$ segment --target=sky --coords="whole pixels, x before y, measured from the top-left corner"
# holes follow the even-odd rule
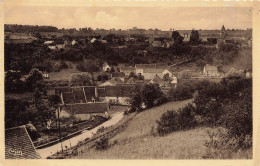
[[[20,6],[18,7],[9,7],[5,8],[5,23],[8,24],[37,25],[48,25],[55,26],[59,28],[81,28],[90,27],[94,29],[98,28],[111,29],[113,28],[118,29],[129,29],[135,27],[146,29],[153,28],[151,29],[157,28],[163,30],[169,30],[172,28],[176,30],[205,29],[221,29],[223,24],[228,29],[246,29],[252,27],[252,17],[251,8],[241,7],[82,7],[62,6],[51,7],[37,6],[33,7],[29,6]]]

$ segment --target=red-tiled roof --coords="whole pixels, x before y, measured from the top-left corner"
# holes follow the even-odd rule
[[[84,88],[85,95],[88,103],[90,101],[94,98],[95,100],[96,98],[96,91],[95,93],[96,89],[95,91],[96,87],[94,86],[87,86],[85,87]]]
[[[26,126],[18,126],[20,127],[16,127],[8,129],[5,130],[5,158],[8,159],[39,159],[41,158],[39,154],[37,153],[29,135],[25,127]]]
[[[156,76],[155,74],[154,79],[150,80],[154,83],[158,83],[159,84],[163,83],[163,81],[157,74]]]
[[[66,104],[71,104],[76,102],[75,97],[74,99],[74,94],[71,92],[62,92],[63,102]]]
[[[114,86],[98,87],[97,91],[98,90],[99,97],[131,97],[131,92],[134,86],[132,85],[122,85],[118,86]]]
[[[106,113],[104,112],[108,111],[108,104],[106,103],[97,102],[95,103],[83,103],[71,104],[67,105],[68,110],[73,113],[76,114],[83,114],[100,113]]]

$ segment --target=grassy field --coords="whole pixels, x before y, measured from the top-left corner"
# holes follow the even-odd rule
[[[221,159],[225,156],[225,158],[243,159],[252,158],[252,149],[245,151],[232,152],[222,151],[217,152],[212,149],[205,147],[205,142],[209,140],[209,138],[206,131],[210,131],[215,130],[209,127],[199,127],[184,131],[178,131],[170,134],[163,137],[159,136],[154,136],[151,131],[156,124],[156,120],[160,118],[162,114],[168,110],[177,109],[182,107],[193,100],[185,100],[187,101],[170,102],[160,106],[138,113],[133,119],[128,122],[125,127],[112,137],[109,138],[109,143],[111,146],[105,151],[96,150],[94,144],[86,144],[78,147],[77,151],[82,151],[78,155],[69,157],[69,158],[86,159],[202,159],[209,154],[219,154],[213,157]],[[133,116],[131,114],[124,117]],[[109,128],[104,130],[109,131]]]
[[[187,101],[175,102],[170,102],[160,106],[147,110],[136,115],[133,120],[131,120],[124,130],[109,140],[110,144],[116,140],[118,143],[114,145],[105,151],[98,151],[92,147],[88,147],[88,145],[84,145],[80,148],[84,149],[85,153],[80,154],[82,155],[75,156],[75,158],[108,159],[200,159],[205,155],[206,151],[205,147],[203,146],[207,136],[206,131],[210,128],[204,127],[196,128],[191,130],[185,131],[181,131],[175,132],[164,137],[154,136],[151,133],[152,127],[156,125],[156,120],[160,118],[161,115],[168,110],[177,109],[184,106],[192,100],[185,100]]]

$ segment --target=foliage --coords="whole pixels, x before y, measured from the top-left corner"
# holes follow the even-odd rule
[[[99,67],[93,62],[90,61],[87,63],[82,62],[77,65],[77,69],[80,71],[85,72],[91,72],[89,73],[97,72],[99,69]]]
[[[106,150],[109,146],[108,142],[108,138],[104,137],[101,138],[97,141],[95,142],[95,146],[97,150]]]
[[[25,87],[25,83],[19,79],[21,79],[21,72],[17,71],[7,71],[5,74],[5,92],[23,92]]]
[[[165,98],[165,97],[160,88],[159,85],[155,84],[148,84],[144,85],[144,86],[141,91],[142,100],[146,107],[149,108],[155,106],[157,104],[162,104],[159,102],[160,103],[156,103],[154,102],[158,100],[163,102],[163,100],[159,100],[164,98]]]
[[[199,32],[196,30],[192,30],[190,37],[190,42],[189,40],[190,44],[194,45],[198,45],[200,43]]]
[[[168,96],[171,100],[178,101],[184,100],[192,98],[192,91],[190,87],[186,85],[179,85],[181,86],[177,86],[176,88],[171,88],[168,93]]]
[[[178,45],[181,44],[182,44],[184,38],[180,35],[178,31],[173,31],[172,34],[172,38],[174,39],[174,43]]]
[[[177,111],[173,110],[172,111],[168,111],[161,116],[160,120],[157,120],[157,131],[160,136],[164,136],[165,135],[173,132],[176,131],[190,128],[195,126],[194,113],[195,107],[190,104],[189,104],[183,108],[181,108]]]
[[[70,85],[77,86],[84,86],[93,85],[93,82],[92,77],[89,73],[83,72],[81,73],[75,73],[70,76]]]
[[[43,79],[43,75],[41,71],[38,70],[40,69],[33,68],[29,73],[25,80],[26,82],[27,90],[32,91],[37,82],[38,81]]]
[[[98,81],[105,81],[109,79],[109,76],[107,74],[103,73],[101,74],[99,74],[97,78]]]
[[[131,111],[140,111],[141,109],[142,101],[142,97],[140,89],[139,90],[136,86],[132,92],[132,96],[134,97],[132,97],[130,102],[131,104]]]

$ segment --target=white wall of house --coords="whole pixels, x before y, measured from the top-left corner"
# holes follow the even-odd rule
[[[103,71],[107,71],[112,69],[111,68],[109,65],[105,65],[104,67],[103,65]]]
[[[103,102],[107,102],[111,104],[116,104],[125,105],[129,105],[130,103],[130,98],[128,97],[99,97],[100,101]]]

